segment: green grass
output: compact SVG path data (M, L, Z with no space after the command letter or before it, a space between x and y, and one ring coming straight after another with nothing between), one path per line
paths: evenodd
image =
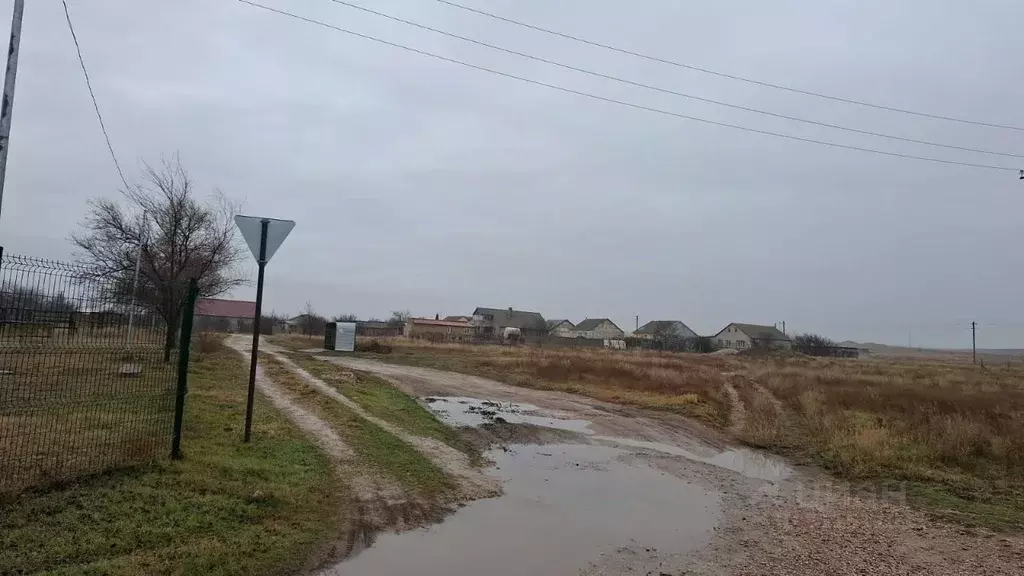
M364 463L380 474L393 478L408 492L429 499L438 499L453 491L455 486L440 468L409 444L382 428L364 419L340 402L327 396L305 383L289 368L268 354L260 354L260 364L274 382L283 387L296 399L300 405L328 423Z
M164 461L138 469L104 474L45 490L25 493L0 503L0 574L292 574L309 568L325 553L336 535L348 504L326 456L258 395L253 426L258 432L249 446L240 442L245 398L246 365L237 353L227 350L212 354L192 367L183 436L184 461Z
M288 358L356 403L370 414L395 425L415 435L438 440L465 453L475 460L481 457L480 453L453 428L440 421L413 397L404 393L386 380L364 372L353 370L300 353L286 353Z

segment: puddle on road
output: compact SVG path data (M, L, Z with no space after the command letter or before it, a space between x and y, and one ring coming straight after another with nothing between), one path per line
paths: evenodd
M520 403L500 402L464 397L428 397L424 400L433 412L449 425L475 427L487 423L531 424L543 427L560 429L585 434L593 434L589 428L590 422L586 420L570 419L541 415L546 412L533 405Z
M504 496L470 503L439 525L400 534L381 535L372 547L321 574L325 575L370 576L385 574L415 574L421 576L447 576L457 574L486 574L490 576L518 576L524 574L573 574L623 547L667 553L686 553L708 543L719 516L719 494L643 465L628 465L617 459L624 450L599 445L513 445L507 452L499 448L488 453L497 466L490 471L504 481Z
M671 455L679 456L692 460L702 462L739 473L747 477L775 482L790 476L792 470L784 461L755 451L743 448L730 449L705 456L683 448L666 444L615 437L594 436L592 440L623 446L645 449Z
M542 415L545 411L533 405L519 403L497 402L466 397L426 397L425 401L433 412L448 424L455 426L477 426L494 422L523 423L593 435L587 420L557 418ZM617 437L591 436L591 440L626 447L643 449L682 457L739 473L747 477L770 481L779 481L789 476L793 470L783 461L750 449L738 448L720 451L707 446L704 454L672 445Z

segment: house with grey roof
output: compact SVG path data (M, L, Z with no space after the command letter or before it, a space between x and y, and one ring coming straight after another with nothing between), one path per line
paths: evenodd
M648 322L633 332L633 337L661 342L677 342L695 339L699 336L682 322L675 320L657 320Z
M546 321L549 335L561 337L575 337L573 333L576 328L572 322L566 319L550 319Z
M514 328L519 329L522 339L528 341L542 339L548 334L547 324L541 313L516 310L510 307L505 309L478 307L473 312L471 323L475 337L482 339L500 339L506 328Z
M602 318L590 319L588 318L576 325L573 332L576 337L592 339L620 339L624 338L624 332L608 318Z
M773 326L738 323L730 323L718 333L711 337L715 345L720 348L729 348L741 350L768 347L792 349L792 341L787 335Z

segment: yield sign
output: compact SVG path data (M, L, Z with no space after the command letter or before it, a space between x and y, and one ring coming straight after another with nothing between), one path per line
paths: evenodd
M257 261L260 262L260 258L263 223L267 222L267 230L265 242L265 255L262 262L267 263L294 227L295 221L251 216L236 215L234 219L238 228Z

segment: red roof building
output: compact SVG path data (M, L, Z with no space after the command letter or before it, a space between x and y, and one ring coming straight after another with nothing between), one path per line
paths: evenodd
M196 302L195 315L202 317L233 318L234 319L252 319L255 315L255 302L249 301L217 299L198 299Z

